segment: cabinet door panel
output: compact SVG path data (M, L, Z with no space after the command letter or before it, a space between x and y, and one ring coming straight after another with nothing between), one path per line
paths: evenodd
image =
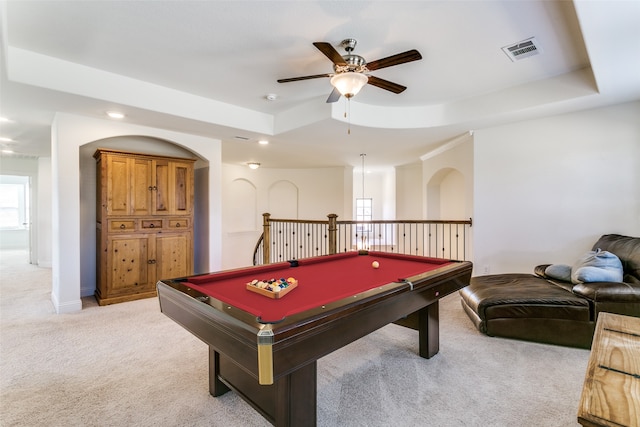
M156 214L185 215L190 215L192 212L193 198L193 164L173 161L157 160L155 164L155 194L154 205Z
M175 234L167 234L156 237L156 256L157 266L156 275L158 280L182 277L192 274L191 245L191 233L177 233Z
M151 213L152 183L151 161L143 159L132 159L131 171L132 175L131 186L132 204L132 214L139 215L146 215Z
M149 272L150 267L149 260L149 240L147 236L126 236L121 237L111 237L108 246L107 250L109 254L108 269L108 293L110 297L121 293L130 293L136 290L142 291L152 286L151 279Z
M154 167L155 171L154 212L157 214L166 214L170 212L170 204L169 202L170 194L169 181L170 183L169 172L169 161L157 160Z
M128 215L129 213L130 194L129 196L130 180L128 159L116 156L107 156L107 215Z
M173 214L182 214L189 213L190 209L190 193L189 189L190 175L190 166L187 165L175 164L174 191L174 199L175 205Z

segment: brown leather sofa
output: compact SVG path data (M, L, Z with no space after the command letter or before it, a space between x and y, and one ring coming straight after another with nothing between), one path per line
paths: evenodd
M463 308L480 332L493 336L584 348L590 348L597 317L601 311L640 317L640 238L611 234L600 237L591 250L599 249L613 253L620 259L624 271L623 282L605 282L575 283L551 278L545 272L549 264L537 266L532 274L504 274L473 277L469 286L459 291Z

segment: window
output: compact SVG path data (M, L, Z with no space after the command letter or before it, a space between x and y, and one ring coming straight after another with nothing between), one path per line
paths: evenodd
M356 221L372 221L372 198L357 198L356 201Z
M356 221L372 221L372 198L358 198L356 201ZM372 224L357 224L356 229L356 245L358 249L368 249L369 247L370 234L372 231Z
M0 184L0 229L8 230L28 228L29 222L29 192L28 177L14 176L3 175Z

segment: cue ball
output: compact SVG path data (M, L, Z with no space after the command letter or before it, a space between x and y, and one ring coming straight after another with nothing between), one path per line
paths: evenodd
M373 261L372 263L372 267L375 269L377 269L379 266L379 262L377 261Z

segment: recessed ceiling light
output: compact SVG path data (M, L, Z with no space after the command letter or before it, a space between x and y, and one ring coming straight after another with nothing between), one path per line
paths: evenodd
M12 150L8 149L4 149L3 148L2 153L8 154L12 154L15 152Z
M126 116L122 113L114 111L108 111L107 114L110 118L117 119L121 119L125 117Z
M0 137L0 141L5 142L12 142L14 141L10 138L4 137Z
M254 169L254 170L259 168L260 167L260 163L254 162L250 162L248 163L247 163L250 169Z
M268 94L266 95L266 99L269 101L274 101L278 98L277 94L275 94L271 93L273 94Z
M269 141L267 140L260 140L257 142L261 145L268 145L269 143Z
M5 117L0 117L0 122L9 123L13 123L13 120L11 120Z

